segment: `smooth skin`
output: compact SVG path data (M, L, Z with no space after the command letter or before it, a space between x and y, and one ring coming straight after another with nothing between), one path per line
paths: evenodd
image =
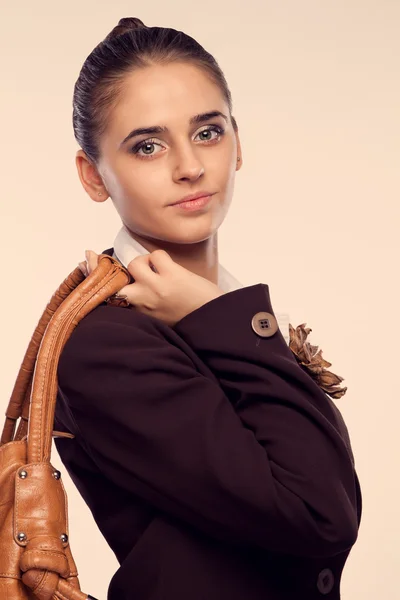
M134 238L148 250L149 254L136 257L127 268L136 281L120 290L137 309L158 318L171 325L207 302L223 294L218 285L218 229L224 220L232 201L236 171L240 169L243 161L238 133L234 131L229 115L228 107L219 88L197 67L184 63L173 63L166 65L153 65L127 75L118 102L111 111L107 128L100 141L101 157L97 165L93 164L82 150L77 151L76 162L79 177L85 190L94 202L104 202L110 197L123 223ZM188 212L170 205L185 196L205 189L213 194L211 202L199 211ZM143 134L121 143L134 128L164 125L169 130L151 136ZM88 250L87 260L79 265L86 275L97 266L98 254ZM218 110L228 117L216 116L200 123L190 124L192 116Z

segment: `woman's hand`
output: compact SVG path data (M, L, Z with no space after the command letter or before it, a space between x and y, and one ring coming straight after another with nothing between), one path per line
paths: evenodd
M118 295L125 295L130 303L141 312L155 317L172 326L188 314L210 301L220 296L224 293L217 285L177 264L166 251L159 249L151 253L138 256L130 262L127 269L135 281L118 291ZM86 260L78 265L87 277L98 265L98 255L92 251L87 251Z

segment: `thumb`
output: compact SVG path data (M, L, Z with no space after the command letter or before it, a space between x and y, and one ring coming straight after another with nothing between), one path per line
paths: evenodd
M135 305L135 302L132 296L131 286L127 285L122 288L112 296L110 298L108 301L109 303L120 306L124 306Z

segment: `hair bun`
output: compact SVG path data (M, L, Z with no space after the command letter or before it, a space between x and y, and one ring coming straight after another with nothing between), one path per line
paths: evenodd
M118 25L114 27L112 31L109 33L105 39L105 41L111 40L125 33L133 30L142 28L146 28L146 26L139 18L131 17L126 18L120 18Z

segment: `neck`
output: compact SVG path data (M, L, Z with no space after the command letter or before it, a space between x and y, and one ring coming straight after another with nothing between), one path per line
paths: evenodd
M131 236L140 243L148 252L152 252L158 249L163 249L169 254L173 261L188 270L210 281L215 284L218 284L218 234L217 232L207 240L192 244L177 244L162 240L155 240L150 238L146 238L130 231Z

